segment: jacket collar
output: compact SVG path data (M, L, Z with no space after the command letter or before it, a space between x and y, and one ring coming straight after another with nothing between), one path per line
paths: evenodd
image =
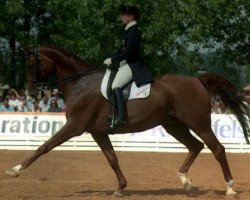
M137 24L137 21L132 21L130 22L126 25L125 30L127 30L131 27Z

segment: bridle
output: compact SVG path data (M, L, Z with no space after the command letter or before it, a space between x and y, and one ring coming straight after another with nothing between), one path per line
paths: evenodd
M46 86L48 85L46 81L44 80L42 76L41 69L42 68L38 53L38 49L36 48L33 49L33 54L26 56L26 59L28 59L32 56L34 57L33 72L34 75L33 80L27 80L27 82L30 82L34 83L37 89L40 90L44 91L46 88L47 90Z
M64 78L60 80L54 81L51 83L49 83L43 78L41 70L42 70L42 66L39 58L38 49L36 48L33 49L33 54L31 55L26 56L26 60L28 58L30 58L30 56L34 56L33 68L34 78L33 80L27 80L27 82L31 82L35 84L36 88L37 89L41 91L48 90L54 88L59 85L66 84L72 81L84 76L102 71L104 71L105 68L106 70L106 65L102 65L101 67L92 68L84 71L78 74ZM56 72L56 64L54 64L53 67L53 72Z

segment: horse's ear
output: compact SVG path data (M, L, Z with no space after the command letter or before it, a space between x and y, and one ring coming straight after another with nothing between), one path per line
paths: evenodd
M28 56L32 54L32 48L29 46L25 44L22 44L20 45L24 52L26 56Z

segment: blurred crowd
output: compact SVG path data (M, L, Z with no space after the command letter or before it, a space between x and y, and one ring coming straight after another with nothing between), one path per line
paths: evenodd
M6 85L0 85L0 112L65 112L65 105L63 96L61 92L56 88L51 91L47 91L42 93L40 99L36 98L36 99L28 97L28 93L23 87L17 90ZM220 114L231 113L228 109L224 107L220 98L212 98L212 113ZM248 86L243 89L244 94L244 98L246 105L248 105L250 110L250 86Z
M17 89L12 88L7 85L1 85L0 88L0 112L65 112L65 105L63 96L61 92L56 88L51 91L47 91L42 93L40 99L36 98L32 98L28 96L28 92L23 88Z

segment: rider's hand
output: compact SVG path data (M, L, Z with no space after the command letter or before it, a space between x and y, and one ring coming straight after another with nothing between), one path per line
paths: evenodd
M108 58L104 60L103 64L107 66L109 66L113 63L112 62L111 58Z

